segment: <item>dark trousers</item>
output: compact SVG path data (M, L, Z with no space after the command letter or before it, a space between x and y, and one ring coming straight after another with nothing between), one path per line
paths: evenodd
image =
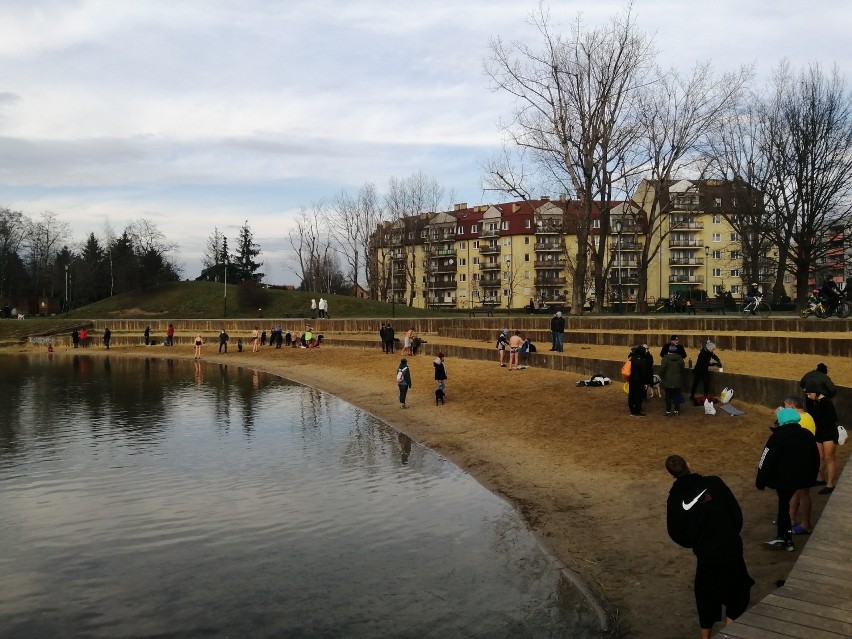
M385 352L388 353L394 353L394 344L393 340L390 340L385 342Z
M701 382L703 389L703 393L705 396L709 394L711 390L710 383L710 375L708 370L693 369L693 382L690 394L691 399L695 397L696 391Z
M227 353L227 343L225 342L220 342L219 347L219 352L220 354L223 350L224 347L224 352Z
M404 383L400 383L402 384L398 384L399 390L399 398L400 404L405 404L405 402L409 386Z
M646 391L645 386L641 381L635 382L631 380L629 383L628 394L628 406L631 414L638 414L642 412L642 404L646 397Z
M665 394L665 408L666 412L671 412L672 410L679 411L680 404L679 399L681 393L680 388L664 388Z
M791 525L791 521L789 513L790 506L790 502L795 493L795 489L780 488L776 489L778 497L777 528L777 537L792 540Z

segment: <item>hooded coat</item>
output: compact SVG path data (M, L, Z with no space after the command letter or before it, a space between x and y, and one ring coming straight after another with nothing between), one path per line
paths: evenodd
M660 370L660 376L662 388L678 389L682 388L682 378L685 365L683 358L676 352L672 352L666 354L663 358Z
M759 462L755 484L758 489L770 488L777 489L795 490L814 486L819 469L820 459L815 437L807 430L801 427L797 421L773 428Z

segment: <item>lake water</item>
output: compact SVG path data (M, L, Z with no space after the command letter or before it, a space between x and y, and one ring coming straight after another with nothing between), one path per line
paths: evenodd
M595 620L576 591L549 565L513 510L452 464L352 406L328 394L250 369L166 360L126 360L54 355L2 359L0 420L0 636L4 639L107 637L147 638L188 637L594 637Z

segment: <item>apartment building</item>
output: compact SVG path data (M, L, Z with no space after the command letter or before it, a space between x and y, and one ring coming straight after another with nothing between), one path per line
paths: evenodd
M517 309L533 303L564 303L570 301L573 287L573 269L578 253L576 230L582 207L577 200L554 200L544 197L535 200L476 206L456 205L453 211L423 214L386 223L377 229L371 241L371 254L380 283L377 297L423 308L464 309L489 305ZM660 189L658 184L643 180L631 201L611 203L609 235L601 237L599 213L593 211L590 242L606 242L609 270L606 304L634 303L643 290L647 304L676 295L696 299L728 292L738 299L745 290L741 239L728 221L737 213L740 192L727 182L718 180L677 180ZM759 271L760 285L768 292L774 283L771 249ZM583 283L590 298L594 293L590 279Z

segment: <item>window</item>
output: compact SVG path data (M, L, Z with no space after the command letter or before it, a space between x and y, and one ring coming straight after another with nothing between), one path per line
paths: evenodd
M740 253L739 251L731 251L730 255L730 259L733 260L738 260L741 258Z
M530 219L526 219L524 222L524 228L527 229L531 229L531 221Z
M719 250L713 250L711 253L712 257L717 260L721 259L721 251Z
M713 294L716 296L720 295L722 291L722 285L713 285L712 290Z
M731 285L730 289L731 295L735 295L739 294L740 290L740 286L738 285Z
M427 230L423 229L425 230L421 230L420 237L422 238L426 238L427 236Z
M409 240L413 240L414 238L414 233L413 231L409 231L407 235L407 237Z
M713 214L715 215L712 215L712 223L717 225L721 223L721 215L717 214Z
M721 269L719 268L714 268L711 270L713 278L714 277L721 277Z
M525 236L524 239L524 243L525 245L529 245L531 243L531 239L529 236Z
M525 254L524 256L524 260L525 262L529 262L530 260L530 254Z
M739 269L735 268L736 269L731 269L730 274L731 277L739 277L740 273Z
M505 271L501 274L503 275L503 279L508 281L510 277L510 273L507 271Z
M466 266L466 258L459 258L459 266Z
M591 228L594 229L599 229L600 227L600 220L598 219L594 219L593 221L592 219Z
M501 229L505 231L508 231L509 229L509 221L507 220L501 222Z
M471 226L471 234L477 234L478 232L478 226L475 224Z
M474 282L478 282L480 279L480 274L476 273L472 275L472 279Z
M504 238L503 245L509 247L511 246L511 238Z
M738 233L734 232L733 231L730 235L730 241L733 242L738 242L739 240L739 238Z
M480 245L478 240L472 242L472 248L475 249L479 249Z
M472 264L474 265L478 265L479 263L479 258L477 257L472 257L473 261Z
M511 255L507 255L503 257L505 257L505 261L506 263L510 263L511 261Z
M466 249L466 242L460 242L459 245L459 249L464 250Z
M721 197L715 197L714 200L715 206L718 207L716 208L721 207L722 202ZM716 223L719 223L717 222L713 221Z
M712 241L715 243L721 242L721 234L719 233L713 233L712 237Z
M460 275L459 273L459 281L461 282L465 282L466 280L466 275L465 273L461 273Z
M530 279L530 271L525 271L524 274L524 279Z
M463 228L462 226L458 226L456 229L456 234L463 234L464 232Z

